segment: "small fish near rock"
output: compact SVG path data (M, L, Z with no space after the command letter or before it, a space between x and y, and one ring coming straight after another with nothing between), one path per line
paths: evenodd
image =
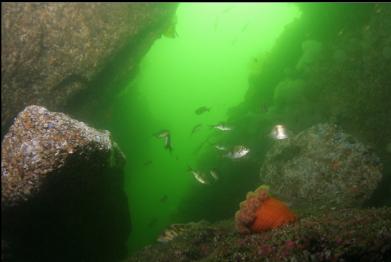
M279 124L274 126L270 134L270 135L273 139L280 140L287 139L289 136L287 131L284 125Z
M219 124L210 126L212 127L210 128L214 128L220 131L226 132L234 130L233 129L233 128L229 126L228 127L225 123L221 123Z
M245 157L250 151L250 149L242 145L238 145L236 146L235 146L224 156L231 159L239 159Z

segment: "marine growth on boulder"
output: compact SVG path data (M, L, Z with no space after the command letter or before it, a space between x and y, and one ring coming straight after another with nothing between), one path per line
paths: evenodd
M368 200L382 178L382 164L374 152L351 135L347 134L338 126L329 124L318 124L301 132L295 136L285 140L277 141L267 154L260 173L261 182L272 186L275 193L284 200L291 203L292 207L306 211L314 211L326 208L358 207Z
M32 105L19 113L9 131L5 136L2 145L1 179L2 185L2 249L10 261L72 261L78 261L99 257L99 261L114 261L126 253L125 243L130 229L130 220L126 196L123 190L123 169L126 159L107 131L99 131L62 113L50 112L46 108ZM64 260L56 259L60 254Z

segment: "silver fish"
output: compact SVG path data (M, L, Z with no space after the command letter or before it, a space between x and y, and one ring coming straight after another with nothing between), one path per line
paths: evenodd
M204 178L203 174L201 173L200 173L193 171L192 173L197 180L198 181L203 184L208 184L208 183Z
M216 182L219 178L217 172L213 169L211 170L210 171L211 176L215 179Z
M171 142L171 136L169 131L167 130L163 130L155 134L155 137L164 139L164 142L165 148L169 150L171 154L172 149Z
M213 126L212 127L221 131L227 132L225 131L230 131L234 128L228 126L223 123L218 124Z
M243 157L247 155L250 151L251 150L242 145L236 145L238 146L234 146L233 149L226 154L226 157L233 159L238 159Z
M154 134L155 137L159 138L163 138L169 136L170 134L169 130L162 130L159 132Z
M281 125L275 125L272 130L270 136L275 139L280 140L288 138L287 130L286 130L285 126Z
M220 151L225 151L228 149L224 146L220 145L215 145L215 148Z
M205 179L205 175L202 173L198 171L193 170L190 166L188 169L196 179L196 180L202 184L209 184L207 180Z

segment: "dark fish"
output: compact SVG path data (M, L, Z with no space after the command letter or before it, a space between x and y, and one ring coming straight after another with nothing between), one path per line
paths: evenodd
M232 39L231 45L235 45L238 39L237 35L233 40Z
M169 150L171 154L172 149L171 142L171 136L169 135L165 138L164 142L165 140L165 148Z
M211 136L208 136L194 151L194 153L198 153L207 143L211 138Z
M148 222L148 227L152 227L157 223L158 219L156 217L152 219L151 219L149 223Z
M262 107L261 105L261 110L263 113L267 113L268 111L268 106L267 105L263 105Z
M247 23L242 27L241 32L242 32L246 31L247 27L248 27L249 23Z
M199 115L206 112L209 112L211 108L209 108L205 106L202 106L197 109L195 111L196 114Z
M153 163L152 160L149 160L144 162L144 166L148 166L152 164Z
M216 17L214 24L214 32L217 32L219 23L219 17Z
M166 196L168 195L164 195L160 198L160 202L165 203L166 202L168 197Z
M221 13L224 14L229 12L233 7L231 6L232 7L228 7L224 9Z
M191 135L193 134L198 130L199 130L202 125L203 124L198 124L194 126L192 130Z

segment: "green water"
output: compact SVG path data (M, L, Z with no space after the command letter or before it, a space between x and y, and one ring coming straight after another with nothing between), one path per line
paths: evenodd
M128 243L130 251L154 242L161 231L172 223L187 222L200 219L184 212L182 206L207 206L208 202L195 203L187 194L196 190L201 196L204 190L211 192L216 185L202 185L187 171L188 165L194 168L206 168L199 165L198 158L210 145L204 142L207 137L216 133L208 126L227 120L227 111L242 102L246 93L251 74L261 69L262 62L286 25L301 16L299 10L293 4L235 4L187 3L180 4L177 10L177 38L170 38L163 36L155 42L141 62L140 69L136 78L119 96L113 109L113 135L127 156L126 177L126 191L128 196L132 222L132 231ZM171 131L173 151L171 154L164 148L163 141L152 136L163 128ZM232 212L213 213L213 206L209 206L211 214L205 213L204 218L229 218L233 216ZM201 106L211 107L211 111L200 115L195 114L195 110ZM201 129L191 135L192 128L198 124L202 124ZM225 194L217 191L216 198L225 198Z

